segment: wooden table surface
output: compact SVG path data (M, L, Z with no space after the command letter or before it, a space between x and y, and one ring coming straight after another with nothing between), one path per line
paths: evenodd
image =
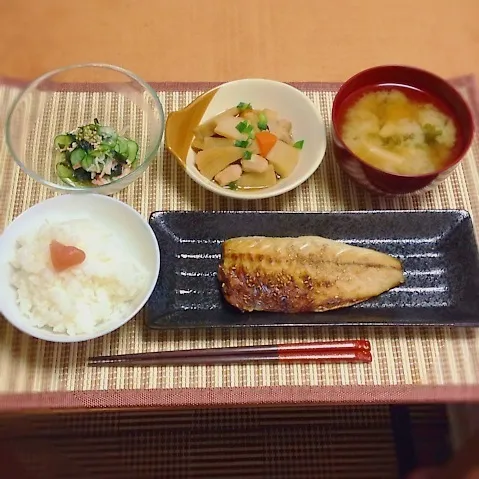
M190 0L131 0L66 2L62 0L0 0L0 75L29 79L58 66L80 62L101 61L117 64L130 69L149 81L221 81L244 77L264 77L287 81L342 81L361 69L380 64L399 63L422 67L445 77L473 73L479 76L479 0L404 0L400 1L376 0L209 0L205 2Z

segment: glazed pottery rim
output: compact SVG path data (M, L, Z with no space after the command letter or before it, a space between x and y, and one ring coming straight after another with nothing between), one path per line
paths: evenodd
M389 175L399 179L425 179L431 177L436 177L456 167L464 158L471 146L474 138L475 125L471 109L466 101L455 87L451 85L448 81L435 74L423 69L407 65L393 64L372 67L362 70L352 76L345 81L338 90L333 103L332 109L331 124L334 135L341 144L341 148L345 150L353 157L364 166L373 170L381 174ZM372 72L386 70L384 69L407 70L431 77L435 81L441 83L455 96L457 101L462 104L467 120L469 127L468 135L465 135L464 145L453 161L448 162L446 166L429 173L417 175L408 175L390 172L378 168L368 163L353 152L349 148L344 142L341 135L338 130L338 124L337 117L339 109L337 102L338 95L351 84L350 83L364 75ZM441 97L432 93L428 92L432 97L442 99ZM414 87L414 82L407 84L403 82L406 86L410 86ZM347 98L358 90L354 90L345 97ZM368 86L376 85L378 83L372 83ZM457 115L453 118L457 123Z

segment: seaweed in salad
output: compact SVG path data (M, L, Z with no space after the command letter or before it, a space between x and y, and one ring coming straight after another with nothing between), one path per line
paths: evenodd
M99 186L107 184L126 175L135 168L138 156L138 144L134 141L119 134L113 127L101 125L96 117L93 123L81 126L70 132L57 135L54 140L54 146L56 154L56 170L59 177L67 184L74 186Z

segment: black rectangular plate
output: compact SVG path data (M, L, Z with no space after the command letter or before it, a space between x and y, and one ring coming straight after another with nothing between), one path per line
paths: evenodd
M160 272L157 285L147 305L147 325L153 328L178 328L325 325L436 325L479 326L479 259L471 218L466 211L451 210L431 211L387 211L311 213L271 212L154 212L150 218L150 224L159 242L161 258ZM329 312L292 314L256 312L242 313L232 307L223 299L217 277L218 266L221 260L221 242L228 238L253 235L272 236L292 236L315 235L381 251L399 258L403 263L406 279L404 284L375 298L354 306Z

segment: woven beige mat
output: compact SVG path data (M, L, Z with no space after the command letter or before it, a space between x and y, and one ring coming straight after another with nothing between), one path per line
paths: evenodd
M393 328L326 327L176 331L155 332L147 329L142 314L116 332L94 341L74 345L52 344L33 339L21 333L0 317L0 407L54 407L164 405L339 401L378 401L479 399L479 330L459 328ZM479 210L479 140L476 135L472 148L459 168L438 188L422 196L397 198L374 197L355 185L340 172L329 148L324 162L315 174L302 186L280 197L249 202L241 202L216 196L191 181L169 155L161 150L157 159L140 179L119 194L118 198L132 205L146 218L153 210L257 210L314 211L386 209L431 209L454 208L470 210L477 225ZM369 365L251 365L114 369L90 369L85 366L87 357L93 355L189 348L316 340L364 337L371 339L374 362ZM0 89L0 230L28 207L53 195L50 191L24 175L8 154L3 135L5 112L19 90L13 82L3 82ZM155 84L167 113L184 106L212 85L205 84ZM297 84L321 110L330 131L330 114L337 84ZM463 77L453 82L474 108L477 116L479 111L473 77ZM57 101L73 101L75 96L86 94L78 91L72 93L58 92Z

